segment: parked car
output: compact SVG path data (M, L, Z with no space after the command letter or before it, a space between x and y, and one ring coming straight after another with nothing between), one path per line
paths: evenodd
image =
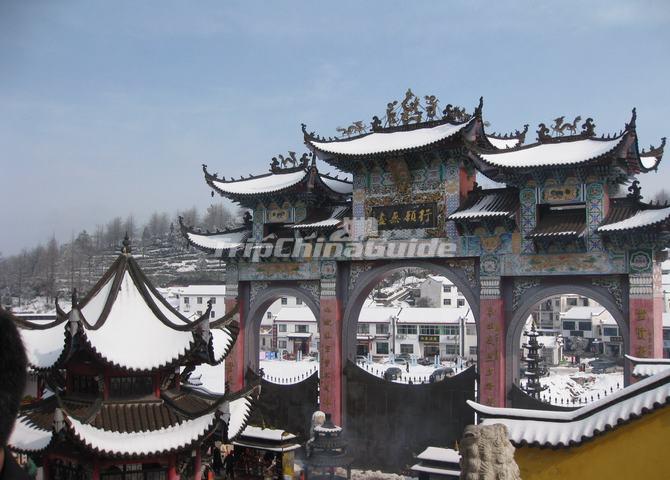
M450 367L441 367L443 368L438 368L433 371L429 377L429 383L434 383L443 380L448 377L454 375L454 370Z
M356 358L356 363L366 363L368 359L368 357L360 355L357 355Z
M417 360L417 362L420 365L426 366L434 364L434 360L424 357L421 358Z
M384 380L388 381L392 381L397 380L399 379L402 373L401 369L397 367L389 367L384 373Z
M399 359L405 360L408 364L411 360L411 358L410 354L406 353L402 353L396 356L396 360Z

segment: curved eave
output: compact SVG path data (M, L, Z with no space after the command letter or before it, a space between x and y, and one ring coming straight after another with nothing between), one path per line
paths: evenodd
M652 171L657 171L659 165L662 159L667 138L663 137L661 140L661 143L659 147L650 146L650 150L645 152L644 150L640 153L640 157L641 171L645 173Z
M352 189L344 187L351 184L351 182L319 173L317 168L313 165L306 168L301 168L285 173L269 173L242 179L225 181L207 172L205 165L203 168L206 183L219 194L243 205L252 206L256 199L263 196L287 194L299 187L306 187L312 177L315 177L314 187L318 184L318 188L327 196L339 197L349 195ZM262 183L267 180L267 185L261 187L252 185ZM332 188L327 182L336 182L337 188ZM286 176L290 178L281 183L281 176ZM245 189L245 184L250 185ZM230 188L233 184L236 188ZM273 180L278 183L273 184Z
M338 139L330 141L317 137L312 133L307 133L303 125L303 129L305 144L322 159L335 166L339 166L337 159L360 159L418 151L422 151L450 141L479 124L481 124L481 119L475 115L471 120L458 124L454 124L445 120L408 125L376 132L371 132L345 139ZM342 149L332 148L333 145L352 144L350 143L367 139L373 138L378 141L381 147L370 146L362 148L359 152L346 152ZM453 127L444 129L447 131L440 135L427 136L427 138L421 139L419 133L429 129L436 129L443 127ZM408 138L394 146L383 146L390 137L385 136L397 134ZM369 140L365 143L378 143ZM417 139L411 139L413 135Z
M651 208L638 211L630 217L619 221L599 226L597 232L605 235L628 234L632 232L640 232L644 230L654 228L670 220L670 206L663 208Z
M118 458L140 458L150 456L161 455L189 450L214 432L219 423L219 414L211 413L203 418L187 421L177 425L150 432L140 432L126 433L112 432L96 428L82 423L69 417L65 419L67 426L72 438L85 449L97 455ZM150 439L151 445L139 447L140 444L148 444L147 439ZM190 432L184 431L191 428ZM185 437L185 433L191 434Z
M469 156L484 174L494 179L504 178L506 174L533 173L538 169L568 168L572 169L587 165L597 164L615 155L628 164L627 156L624 151L630 142L634 142L635 138L626 133L614 139L591 138L551 143L535 143L505 150L493 151L486 151L472 144L468 150ZM587 142L594 147L599 143L603 143L602 149L593 148L591 152L586 152L582 155L573 153L569 159L559 150L568 150L567 146L574 146L579 142ZM556 159L547 160L547 153L549 149L555 150L551 156ZM637 172L631 172L630 165L627 165L628 174ZM531 156L525 153L534 151L536 153ZM513 159L516 153L517 159Z
M26 454L35 454L45 451L51 444L53 440L53 435L52 431L41 428L37 426L25 416L19 416L16 420L7 445L14 452Z
M196 340L195 333L193 333L193 339L183 353L180 353L168 360L147 366L141 366L122 363L118 361L111 360L105 353L100 351L92 345L90 339L86 336L85 332L81 332L82 339L88 350L93 354L95 358L103 364L112 367L116 369L134 373L151 373L160 370L173 368L184 363L191 358L193 353L196 348L198 343ZM120 344L118 348L123 348Z
M500 150L505 150L522 146L524 144L526 135L528 131L529 125L525 123L523 130L516 130L515 132L506 134L490 133L485 134L486 139L493 149Z
M210 330L211 334L210 340L208 346L208 350L211 361L210 362L211 365L219 365L228 355L236 342L239 331L239 327L236 321L225 327L214 328ZM214 332L223 332L215 336Z
M195 230L191 227L184 225L182 217L179 217L180 232L190 245L197 249L209 254L214 254L218 252L222 256L229 255L231 251L236 250L244 246L247 240L252 234L250 227L245 226L220 232L200 232Z
M48 362L37 362L33 361L34 356L33 349L37 348L23 335L22 336L28 359L28 364L30 368L37 372L45 372L61 366L68 357L72 344L72 338L68 329L63 326L62 327L56 326L55 328L59 330L62 328L60 332L62 339L62 346L55 360ZM34 333L42 333L46 330L35 330ZM19 326L20 334L22 330L29 330Z

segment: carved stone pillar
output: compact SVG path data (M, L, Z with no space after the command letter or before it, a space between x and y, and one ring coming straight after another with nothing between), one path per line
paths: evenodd
M663 295L661 283L661 276L660 263L655 263L652 268L652 272L631 274L629 278L630 289L629 312L631 355L642 358L661 358L663 354L663 334L662 327Z
M232 349L225 360L225 380L232 392L236 392L243 388L244 384L244 325L246 314L246 310L244 302L240 302L239 307L238 319L240 330L236 341ZM224 300L225 304L225 311L229 312L237 306L239 301L238 282L237 269L228 269L226 277L226 295Z
M341 424L342 418L342 312L341 301L336 297L335 262L328 262L329 265L322 266L322 273L328 277L321 280L320 307L320 345L319 349L320 369L320 407L322 411L332 414L334 424ZM333 269L333 271L324 272L324 266L328 269Z
M478 339L479 349L478 353L479 383L479 402L486 405L501 407L505 406L505 349L504 345L505 333L505 321L503 301L500 290L500 277L481 277L480 312Z

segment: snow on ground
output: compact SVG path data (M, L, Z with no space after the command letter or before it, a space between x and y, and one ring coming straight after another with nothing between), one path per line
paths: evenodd
M608 395L624 387L623 372L596 374L576 371L576 369L560 368L556 369L551 369L551 375L541 378L541 383L550 387L542 393L542 397L550 400L551 403L557 405L572 405L573 398L576 402L589 403L598 399L598 394L601 397Z

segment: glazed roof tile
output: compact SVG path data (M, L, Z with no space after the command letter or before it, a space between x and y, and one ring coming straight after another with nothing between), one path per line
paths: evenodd
M490 407L468 400L468 404L484 417L481 423L485 425L500 423L508 428L510 441L517 446L526 445L545 447L568 447L580 444L587 440L656 409L664 407L670 398L670 369L647 378L581 408L570 411L548 411Z

